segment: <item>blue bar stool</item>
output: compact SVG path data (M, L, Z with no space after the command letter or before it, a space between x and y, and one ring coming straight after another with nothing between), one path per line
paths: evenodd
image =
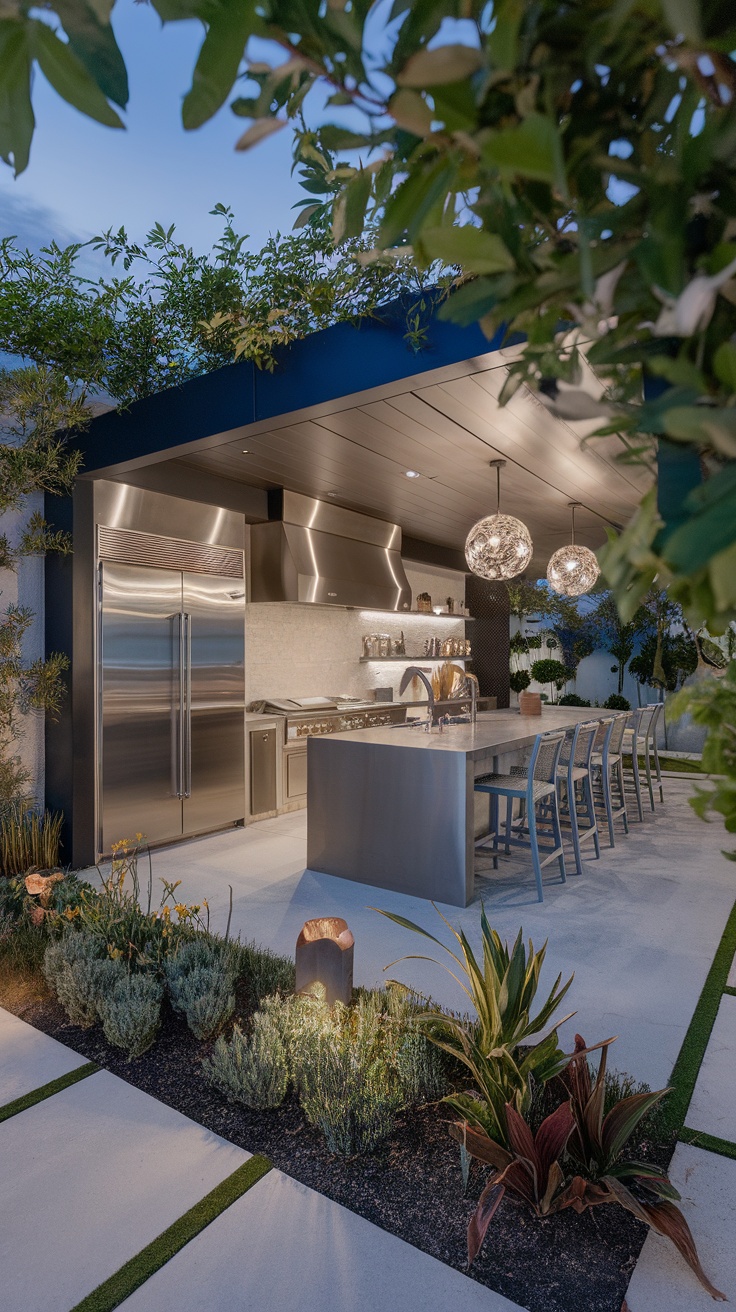
M475 791L487 793L490 799L490 832L476 842L476 847L482 847L492 840L494 869L498 864L499 825L498 814L498 799L506 798L506 827L501 839L507 851L510 846L522 846L531 850L532 859L539 902L543 900L542 868L557 858L563 883L566 879L557 790L558 765L565 735L562 731L538 735L533 745L525 776L518 774L490 774L479 776L474 783ZM525 807L524 819L512 828L511 815L514 798L518 799ZM551 843L540 843L539 824L551 826Z
M558 786L565 796L560 799L562 817L569 815L576 874L582 875L582 863L581 844L593 838L596 859L600 857L600 846L592 783L592 770L591 759L600 722L594 721L577 725L564 743L557 772Z
M605 810L609 833L610 846L615 847L614 821L619 818L623 819L625 834L629 833L628 819L622 757L623 740L629 718L629 712L622 712L600 723L591 761L601 793L602 806Z

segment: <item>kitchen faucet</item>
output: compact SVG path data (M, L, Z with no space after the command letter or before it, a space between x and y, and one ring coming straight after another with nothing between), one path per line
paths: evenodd
M424 723L425 731L429 732L433 720L434 694L431 682L426 676L426 671L416 666L409 666L404 672L400 685L399 694L401 696L408 686L412 679L416 677L420 679L424 685L427 691L428 703L428 715L427 719Z

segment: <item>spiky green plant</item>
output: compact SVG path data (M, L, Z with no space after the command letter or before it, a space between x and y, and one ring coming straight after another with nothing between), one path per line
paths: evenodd
M58 866L61 828L64 819L62 813L39 812L24 801L16 801L5 804L0 811L0 872L6 876L21 875L33 868L49 869Z
M473 1092L450 1093L444 1099L465 1121L478 1126L498 1142L507 1143L506 1104L510 1104L522 1115L529 1109L532 1080L541 1084L563 1071L570 1058L559 1049L556 1028L534 1045L528 1042L546 1029L572 983L573 976L561 987L561 973L540 1008L532 1015L547 943L537 953L531 940L525 950L521 929L511 950L491 927L483 906L481 910L482 963L477 959L463 930L458 931L438 912L460 946L458 954L420 926L396 914L380 911L387 918L436 944L453 959L456 969L429 956L405 957L399 960L420 959L442 965L463 989L477 1017L453 1015L433 1008L417 1014L416 1023L426 1028L429 1039L466 1067L471 1076Z

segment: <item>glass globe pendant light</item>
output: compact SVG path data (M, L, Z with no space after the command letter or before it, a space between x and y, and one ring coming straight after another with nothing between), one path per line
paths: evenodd
M465 546L466 560L471 571L480 577L491 580L507 580L515 577L525 570L531 560L533 549L532 539L526 526L517 518L500 513L500 471L507 461L495 460L490 463L497 473L497 512L478 521L469 532Z
M547 566L547 579L551 588L560 595L574 597L580 596L590 591L601 573L595 554L587 547L575 545L574 536L575 529L574 522L575 509L580 503L570 502L572 525L570 545L561 548L552 555Z

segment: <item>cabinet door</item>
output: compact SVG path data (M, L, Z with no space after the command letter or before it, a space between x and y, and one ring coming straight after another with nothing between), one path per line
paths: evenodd
M182 830L182 784L180 776L180 675L181 574L177 571L105 561L101 568L100 697L100 851L108 854L113 843L141 832L149 843L180 837Z
M277 732L275 728L253 729L249 731L250 751L250 812L252 816L277 810L276 767L277 741Z
M184 833L195 833L243 820L245 812L244 631L245 610L243 583L233 578L185 573L183 577L183 604L188 675L186 692L188 737L185 744Z
M286 796L287 800L305 797L307 792L307 752L305 744L305 750L288 754L286 760Z

